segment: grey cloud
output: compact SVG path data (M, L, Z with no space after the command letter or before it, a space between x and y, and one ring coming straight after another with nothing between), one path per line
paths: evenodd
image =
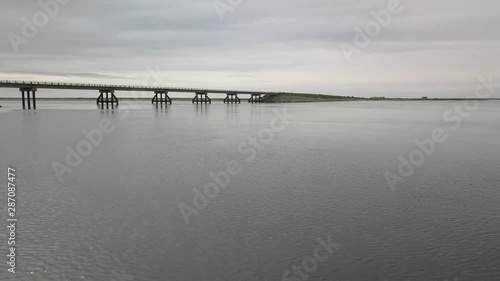
M373 69L382 69L388 65L401 63L401 54L407 55L410 62L417 54L420 60L413 66L409 65L408 76L426 72L426 62L433 66L438 52L447 57L451 51L483 52L482 58L475 62L460 57L470 73L455 74L455 65L444 60L440 69L445 77L456 75L454 83L459 84L468 74L471 81L481 72L491 73L500 62L498 49L500 34L496 29L500 25L499 2L490 0L468 1L464 0L422 1L401 0L406 10L393 18L393 22L360 55L356 64L350 65L344 60L338 46L339 42L353 42L355 26L362 26L372 19L371 12L383 9L390 0L306 0L244 1L231 12L226 13L224 22L220 20L213 6L213 0L171 1L152 0L90 1L74 0L62 7L60 11L28 44L20 46L20 53L15 55L7 38L9 32L21 33L22 17L31 18L40 8L36 1L20 0L3 2L3 15L0 30L1 75L26 79L32 77L74 78L75 82L128 78L135 73L145 73L145 66L161 65L165 75L174 73L188 87L210 77L211 82L230 87L244 83L236 79L229 81L225 78L232 73L245 73L245 78L252 76L254 81L265 80L267 86L278 90L284 87L284 77L291 77L297 89L333 93L357 79L359 87L375 93L391 90L402 81L396 81L390 72L376 72L380 83L375 84L370 77ZM419 91L417 85L407 91L413 96ZM347 82L330 79L337 76L346 77ZM437 84L420 77L419 83ZM277 77L274 82L268 81L271 74ZM442 80L443 87L451 82ZM214 78L214 73L220 74L220 79ZM487 54L491 59L483 59Z

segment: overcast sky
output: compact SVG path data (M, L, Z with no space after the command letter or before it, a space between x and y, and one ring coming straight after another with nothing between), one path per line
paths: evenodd
M43 10L38 1L28 0L2 1L0 80L24 80L152 85L263 90L306 92L363 96L408 97L464 97L472 95L479 76L493 75L497 79L500 75L500 0L402 0L400 13L392 13L390 22L376 36L370 37L371 42L351 55L349 63L340 47L342 43L355 46L356 27L363 29L373 18L372 13L388 9L389 0L244 0L178 0L65 0L43 26ZM23 16L32 24L34 15L38 15L38 22L42 25L31 39L23 35ZM40 0L47 3L56 0Z

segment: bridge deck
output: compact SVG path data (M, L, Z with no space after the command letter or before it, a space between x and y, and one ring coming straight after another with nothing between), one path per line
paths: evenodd
M89 84L67 83L53 83L45 82L23 81L0 81L0 88L24 88L47 89L61 89L84 90L103 90L126 91L156 91L179 92L189 92L218 93L224 94L225 93L250 94L254 94L277 95L284 92L256 91L233 90L221 89L186 88L174 87L159 87L131 86L123 85Z

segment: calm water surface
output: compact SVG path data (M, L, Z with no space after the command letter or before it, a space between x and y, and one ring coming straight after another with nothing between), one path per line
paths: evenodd
M320 238L340 245L328 258L300 277L291 272L287 280L371 281L436 280L500 280L500 102L483 102L455 129L456 122L443 120L443 114L453 108L453 102L354 102L280 105L262 104L223 105L219 102L206 106L177 102L166 110L153 108L145 101L132 109L97 110L93 102L39 102L37 111L21 111L17 102L4 102L0 114L0 149L2 187L6 185L7 165L17 169L18 259L16 276L6 272L7 230L1 232L2 269L0 280L255 280L264 281L281 280L285 272L313 257ZM429 139L436 128L444 130L447 139L392 191L383 175L388 171L398 175L399 155L406 159L418 148L414 141ZM181 203L193 208L194 189L203 191L204 185L215 182L209 174L224 171L228 163L238 163L242 173L231 177L228 187L208 199L208 205L190 217L188 225L179 208ZM58 179L53 167L54 161L66 165L67 149L75 149L87 138L83 132L98 129L103 119L112 128L82 161ZM296 118L269 139L271 121L285 109ZM264 138L253 160L249 139L260 134ZM5 188L0 195L1 202L7 201ZM6 218L6 209L2 202L2 215Z

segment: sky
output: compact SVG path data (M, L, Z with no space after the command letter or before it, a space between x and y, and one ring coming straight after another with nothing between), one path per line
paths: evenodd
M272 0L49 0L17 0L3 2L0 30L0 80L32 80L39 81L212 88L313 93L368 97L468 97L473 95L479 77L493 76L497 82L500 76L500 0ZM0 94L11 93L15 89L1 89ZM500 97L500 90L493 96Z

